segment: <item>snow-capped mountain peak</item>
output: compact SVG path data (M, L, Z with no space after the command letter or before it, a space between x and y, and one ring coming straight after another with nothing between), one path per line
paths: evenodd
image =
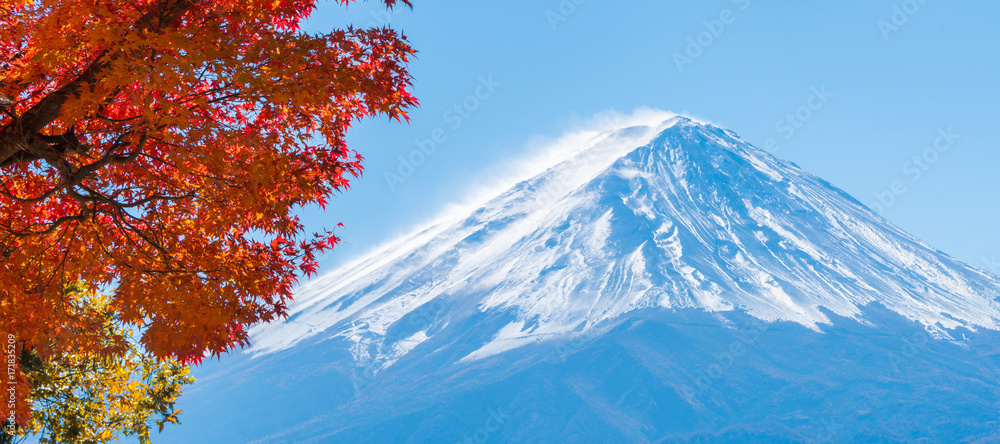
M760 320L790 320L816 330L831 321L829 314L862 320L862 308L874 302L922 324L940 337L953 327L1000 329L999 279L940 253L907 234L828 183L745 143L735 133L679 115L657 125L626 127L602 133L542 173L507 190L461 218L444 221L413 234L359 262L327 274L299 288L289 321L258 327L252 331L257 355L279 351L315 335L351 340L355 359L387 366L451 324L480 318L491 339L461 358L468 362L535 342L570 335L592 334L637 309L697 308L709 311L743 310Z

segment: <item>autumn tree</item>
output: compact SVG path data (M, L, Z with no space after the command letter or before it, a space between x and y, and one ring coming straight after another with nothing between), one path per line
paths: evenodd
M314 273L317 253L333 247L337 240L331 232L306 235L294 211L304 205L325 205L328 197L361 172L361 157L346 146L344 133L354 121L381 114L400 121L414 104L406 64L414 52L403 36L388 28L336 30L325 34L303 33L298 25L315 7L313 0L0 0L0 265L0 333L44 362L78 365L99 354L128 355L105 328L109 312L125 331L138 331L137 344L154 358L190 363L247 344L247 326L284 317L297 276ZM20 424L28 424L31 380L17 365L3 383L16 382L17 412L0 409L0 422L14 414ZM80 293L109 295L99 309L77 309L65 298L67 285L77 285ZM399 6L396 0L383 0L387 7Z
M41 444L75 443L97 444L108 443L119 437L135 436L141 444L151 443L151 430L161 431L166 424L177 424L181 410L174 407L184 385L194 381L188 374L191 368L172 358L156 359L136 341L133 331L125 329L108 307L108 298L85 293L74 285L66 288L64 297L69 310L95 312L104 318L102 329L107 341L105 354L62 352L42 360L36 350L23 349L18 359L23 372L32 386L29 402L32 406L32 416L26 425L0 429L0 444L17 444L30 435Z

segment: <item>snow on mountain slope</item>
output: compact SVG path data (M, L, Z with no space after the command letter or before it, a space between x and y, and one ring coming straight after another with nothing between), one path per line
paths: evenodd
M939 338L955 327L1000 329L1000 280L931 248L896 227L828 183L747 144L731 131L677 116L657 125L630 127L599 134L568 159L501 194L462 218L444 221L405 238L366 259L316 279L298 289L288 322L260 326L251 331L257 356L277 352L315 335L349 340L355 360L387 367L442 329L473 316L511 316L484 346L461 359L471 361L553 337L591 333L604 322L642 308L698 308L710 311L744 310L759 319L792 321L818 331L818 325L832 322L825 312L863 321L862 308L874 302L923 325ZM405 335L387 333L402 324Z

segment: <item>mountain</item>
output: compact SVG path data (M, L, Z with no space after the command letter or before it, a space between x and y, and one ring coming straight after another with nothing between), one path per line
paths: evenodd
M876 442L1000 440L1000 279L956 260L910 236L829 183L749 145L732 132L678 115L658 124L623 128L597 134L560 162L468 213L442 221L299 288L288 321L255 328L250 352L204 370L199 383L185 395L185 425L166 438L190 442Z

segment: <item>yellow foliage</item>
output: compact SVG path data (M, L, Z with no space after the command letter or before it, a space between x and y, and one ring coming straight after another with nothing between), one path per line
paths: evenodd
M182 386L193 382L194 378L189 375L190 368L174 359L156 359L134 337L134 332L125 330L112 313L107 312L107 300L93 296L83 296L76 290L66 292L80 309L97 311L105 313L105 349L118 352L92 354L64 353L42 358L37 350L21 351L20 364L32 387L30 398L32 417L28 424L18 430L18 439L0 433L0 443L15 443L32 434L42 444L72 443L87 444L109 443L125 436L136 436L142 444L150 444L150 431L155 424L160 432L166 423L179 424L178 417L182 410L175 410L174 405L182 390Z

